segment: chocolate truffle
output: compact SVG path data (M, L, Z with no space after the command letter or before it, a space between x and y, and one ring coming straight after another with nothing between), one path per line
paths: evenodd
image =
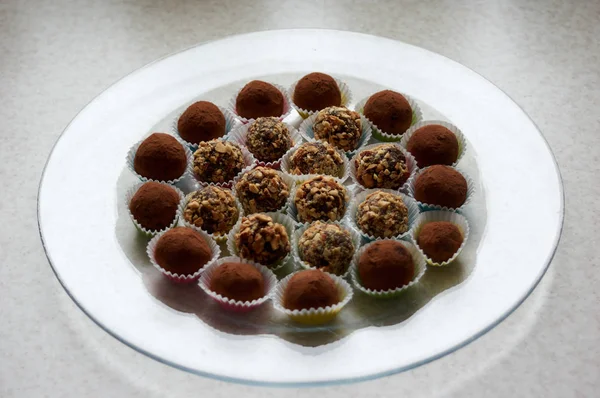
M299 310L315 308L324 308L340 303L339 293L336 285L333 279L328 275L318 270L305 270L298 272L291 277L285 289L283 296L283 305L286 309L293 310Z
M235 243L241 257L246 258L267 266L271 266L284 259L289 253L291 248L288 235L284 226L278 223L274 222L270 216L261 213L251 215L247 217L243 217L239 232L235 234Z
M293 94L293 101L300 109L311 111L318 111L327 107L334 106L341 106L341 93L336 81L329 75L323 73L315 72L305 76L297 82Z
M180 227L176 227L165 232L159 239L156 245L154 256L156 261L162 268L175 274L184 275L190 275L195 273L211 260L212 256L212 252L208 244L199 233L190 228Z
M397 189L401 188L408 179L410 174L407 164L406 157L398 145L394 144L382 144L371 148L360 151L354 160L356 173L355 175L358 182L366 188L378 188Z
M463 237L458 227L450 222L440 221L438 222L431 222L422 226L417 237L417 244L423 251L425 255L437 263L441 263L451 258L459 249L463 241Z
M306 223L320 220L323 221L334 221L341 220L344 216L349 198L346 188L333 178L328 176L315 176L304 182L297 189L294 201L297 211L297 218L299 222Z
M362 286L368 289L379 291L384 291L398 288L407 285L413 280L415 272L415 268L411 254L400 242L391 240L373 242L364 250L359 259L358 266L358 272Z
M362 134L361 119L358 113L343 107L329 107L320 111L317 115L313 126L313 130L315 139L328 142L334 146L345 151L353 151L357 147Z
M311 266L336 275L342 275L347 271L353 256L355 248L350 233L338 224L330 224L317 221L304 231L299 240L298 245L299 255L302 260Z
M205 142L200 142L198 149L194 152L193 168L195 176L202 182L213 183L225 183L231 181L245 166L243 155L240 147L236 143L219 140L212 140Z
M174 188L157 182L149 181L142 185L130 200L129 208L134 218L143 228L153 231L159 231L169 227L176 217L180 200L180 196Z
M322 174L337 177L342 177L343 171L343 159L333 146L326 142L320 141L306 142L299 146L297 150L291 155L289 172L293 175L318 174Z
M247 149L260 161L265 162L274 162L280 159L292 146L292 142L289 130L285 124L275 117L259 117L250 126L247 133L246 142Z
M187 160L186 153L181 143L172 136L164 133L153 133L140 144L136 152L134 160L134 169L140 175L149 179L161 181L168 181L180 178L185 172L187 165Z
M403 201L401 196L381 191L377 191L368 195L364 201L358 205L356 216L356 224L366 234L379 238L390 238L407 232L409 228L408 221L408 210Z
M419 167L423 168L434 164L451 165L458 159L459 147L458 140L454 133L445 127L440 125L427 125L417 129L411 136L407 144L407 149L415 158Z
M271 84L258 80L254 80L245 85L236 97L236 111L239 116L248 119L255 119L261 117L266 117L270 116L279 117L284 113L284 97L280 90Z
M207 101L198 101L188 107L180 117L178 121L177 127L179 135L185 140L190 143L197 144L202 141L209 141L223 136L226 131L226 120L224 115L218 107L212 103Z
M455 169L449 166L441 165L434 165L426 169L417 176L414 185L414 195L415 199L423 203L451 208L457 208L463 205L466 200L468 187L467 182L463 175Z
M269 168L258 166L242 175L235 187L239 199L244 210L245 214L250 214L264 212L275 212L281 209L285 204L289 196L289 187L275 170Z
M229 299L246 302L255 300L265 296L265 285L263 276L259 270L253 266L246 263L229 262L221 264L217 267L211 276L210 289L214 292Z
M184 218L188 223L197 227L205 231L210 234L220 235L224 235L228 233L238 220L239 215L239 211L236 205L234 196L230 190L210 185L197 190L188 196L187 203L184 210Z
M363 110L365 117L375 124L379 129L388 134L401 135L411 126L412 120L412 110L410 104L404 96L396 92L389 90L385 90L374 94L367 100Z

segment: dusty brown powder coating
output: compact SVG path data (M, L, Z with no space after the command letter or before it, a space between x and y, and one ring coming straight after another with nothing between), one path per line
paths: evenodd
M335 305L340 302L339 292L333 279L328 275L318 270L305 270L296 273L289 281L284 292L283 305L286 309L293 310L299 310L315 308L323 308Z
M236 98L236 110L239 116L249 119L255 119L261 117L266 117L271 116L278 117L282 115L284 111L284 98L281 92L273 85L260 80L254 80L245 85Z
M180 142L170 135L163 133L153 133L141 143L136 152L134 160L134 168L137 173L146 178L159 181L167 181L174 180L181 177L185 171L187 166L186 152Z
M212 257L212 252L208 244L199 233L190 228L181 227L177 227L167 231L158 240L155 250L155 257L156 261L161 267L170 272L182 275L188 275L193 274L203 267Z
M360 184L367 188L376 188L397 189L401 188L408 179L410 175L406 161L406 157L398 145L394 144L382 144L375 147L363 150L359 153L355 159L356 178Z
M274 162L278 160L290 149L293 144L291 138L289 130L285 124L275 117L260 117L253 122L249 128L246 139L246 145L249 151L259 160L265 162Z
M341 106L342 99L340 90L335 80L329 75L323 73L315 72L307 75L300 79L296 85L293 95L293 101L299 108L310 111L318 111L327 107L334 106Z
M343 160L341 156L330 143L322 141L304 143L290 156L290 168L289 172L294 175L317 174L322 174L341 178L343 173Z
M399 235L408 231L408 210L400 195L396 195L389 193L380 191L376 191L368 195L364 201L358 205L356 216L356 223L361 230L369 235L381 238L390 238Z
M341 226L336 224L329 224L318 221L305 230L301 236L298 243L299 256L304 261L311 266L336 275L342 275L347 271L353 256L355 248L352 239L351 234Z
M450 222L431 222L423 225L417 238L417 243L424 253L435 262L440 263L450 259L459 249L463 241L463 237L458 227L454 224Z
M341 220L344 216L349 198L346 188L333 178L328 176L315 176L304 182L297 189L294 201L297 211L297 215L298 221L303 223L317 221L336 221Z
M136 221L143 227L149 230L157 231L165 229L172 223L176 216L180 200L179 193L173 188L156 182L150 181L142 185L133 196L129 204L129 208Z
M434 164L451 165L458 159L459 147L458 141L454 133L445 127L440 125L426 125L416 130L409 139L407 145L407 149L415 158L419 167L423 168Z
M287 185L276 171L269 168L258 166L242 175L235 187L238 197L246 215L250 214L264 212L274 212L280 210L285 204L289 196L289 189Z
M424 170L417 178L414 185L414 195L415 199L423 203L443 206L451 208L458 208L466 201L467 191L467 181L459 172L450 166L440 165L434 165Z
M221 296L238 301L252 301L264 297L265 293L265 284L263 276L255 267L249 264L245 263L228 262L220 265L216 268L211 277L210 289Z
M364 115L380 129L389 134L401 135L410 127L412 120L412 110L408 101L404 96L396 92L389 90L385 90L374 94L369 98L364 107Z
M203 182L214 183L223 183L231 181L245 166L242 152L240 148L236 143L219 140L213 140L205 142L201 142L198 148L194 154L193 167L194 173L197 179Z
M179 134L183 139L190 143L196 144L202 141L209 141L223 136L226 131L226 120L224 115L218 107L212 103L207 101L198 101L188 107L180 117L177 126Z
M334 146L345 151L352 151L357 147L362 134L360 114L343 107L329 107L322 110L318 113L313 126L313 130L315 139L328 142Z
M235 243L241 257L246 258L267 266L272 266L286 257L289 253L291 249L288 235L284 226L273 221L271 217L261 213L242 218L241 226L239 232L235 234Z
M366 288L373 290L382 291L393 289L404 286L411 282L415 275L415 268L412 256L408 250L398 241L388 240L384 241L377 241L366 248L360 257L358 265L358 271L362 285Z
M227 234L235 224L239 217L239 211L236 205L234 196L230 190L214 186L208 186L200 189L189 195L187 201L184 211L184 219L189 223L205 231L210 234L221 235Z

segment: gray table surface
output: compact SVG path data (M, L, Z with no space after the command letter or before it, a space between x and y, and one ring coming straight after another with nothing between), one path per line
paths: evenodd
M191 0L153 1L31 1L3 0L0 4L0 114L3 125L0 136L0 397L182 397L186 396L305 397L321 394L325 397L406 396L500 397L513 396L594 396L600 386L600 211L600 1L556 1L446 1L374 2L314 0L195 1ZM90 321L66 295L51 271L39 239L36 216L37 188L46 158L64 127L93 97L121 77L147 63L181 49L230 34L293 27L318 27L358 31L398 39L445 55L483 74L520 104L541 129L557 157L566 190L566 218L560 244L548 273L524 304L492 331L459 351L414 370L378 380L342 386L282 390L236 385L191 375L153 361L116 341Z

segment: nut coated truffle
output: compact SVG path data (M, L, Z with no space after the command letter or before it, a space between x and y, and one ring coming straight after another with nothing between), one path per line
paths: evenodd
M350 233L338 224L330 224L317 221L304 231L300 238L298 244L299 255L302 260L311 266L336 275L342 275L347 271L353 256L355 248Z
M212 103L207 101L198 101L188 107L180 117L178 121L177 127L179 135L186 141L193 144L197 144L202 141L209 141L223 136L226 131L226 120L224 115L218 107Z
M408 101L402 94L389 90L385 90L374 94L368 99L363 109L364 115L382 131L389 134L400 135L404 133L411 125L412 121L412 109Z
M210 285L210 289L214 292L229 299L245 302L255 300L264 297L265 293L265 285L263 276L259 270L253 266L246 263L228 262L220 265L216 268L211 277Z
M429 167L419 174L414 183L414 195L415 199L423 203L451 208L457 208L461 206L465 203L468 189L467 182L462 174L452 167L443 165L435 165Z
M291 277L285 289L283 296L283 305L286 309L293 310L299 310L315 308L323 308L335 305L341 301L337 287L333 279L328 275L318 270L306 270L298 272Z
M236 97L236 110L238 115L247 119L255 119L261 117L270 117L268 116L280 117L284 112L284 98L282 93L274 85L258 80L254 80L245 85Z
M210 185L198 190L189 195L184 211L184 218L188 223L205 231L210 234L221 235L226 235L237 221L239 216L239 211L236 205L234 196L230 190Z
M184 173L187 167L187 160L186 153L181 143L172 136L164 133L153 133L141 143L136 152L134 160L134 169L140 175L149 179L161 181L168 181L180 178Z
M362 134L361 119L359 114L344 107L329 107L322 110L317 114L313 127L314 136L316 139L328 142L334 146L345 151L353 151L357 147Z
M289 253L291 248L288 235L284 226L278 223L274 222L270 216L263 214L254 214L247 217L243 217L239 232L235 234L235 243L241 257L246 258L267 266L271 266L284 259Z
M157 182L149 181L142 185L132 197L129 204L129 208L134 218L142 227L152 231L159 231L169 227L176 217L180 200L180 196L174 188Z
M167 231L159 239L156 245L154 256L156 261L162 268L175 274L184 275L190 275L195 273L202 268L209 262L212 257L212 252L208 244L199 233L190 228L181 227L177 227Z
M415 158L419 167L425 167L436 164L451 165L458 160L459 146L457 138L454 133L445 127L440 125L426 125L416 130L411 136L407 144L407 149Z
M268 162L274 162L278 160L290 149L293 144L291 138L289 130L285 124L275 117L260 117L255 120L248 129L246 140L246 145L248 149L259 161Z
M329 75L323 73L315 72L307 75L298 81L293 93L293 102L300 108L309 111L318 111L327 107L334 106L341 106L342 99L340 90L335 80Z
M363 252L359 259L358 266L358 272L362 286L368 289L379 291L384 291L398 288L409 284L413 279L415 275L415 266L410 252L400 242L391 240L373 242Z
M399 146L394 144L382 144L371 148L360 151L354 160L355 164L356 176L357 181L366 188L378 188L397 189L401 188L408 179L410 175L405 156Z
M242 175L235 187L239 199L244 210L245 214L250 214L264 212L274 212L279 210L285 205L289 195L289 190L288 186L283 180L276 170L259 166Z
M243 155L241 149L237 144L220 140L212 140L205 142L200 142L198 149L194 152L193 168L195 176L202 182L213 183L225 183L231 181L245 166Z
M290 156L290 165L289 172L293 175L322 174L337 177L342 177L343 171L343 160L341 156L335 148L327 142L318 141L304 143Z
M463 238L462 234L457 226L450 222L440 221L438 222L431 222L422 226L417 238L417 244L422 249L426 256L433 260L434 262L441 263L450 259L459 249L463 242Z
M358 205L356 216L356 224L366 234L379 238L390 238L407 232L409 228L408 210L403 201L401 196L381 191L377 191L368 195L364 201Z
M297 211L297 217L299 222L306 223L317 221L337 221L342 219L346 211L349 196L346 188L333 178L328 176L316 176L302 183L297 189L294 201Z

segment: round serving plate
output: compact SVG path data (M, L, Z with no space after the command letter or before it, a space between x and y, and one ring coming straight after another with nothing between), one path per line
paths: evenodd
M549 265L559 239L563 216L563 193L558 169L549 147L532 121L507 95L473 71L440 55L400 42L362 34L321 30L289 30L252 33L207 43L157 61L125 77L97 97L74 118L56 144L46 166L40 186L38 207L39 227L47 256L60 282L79 307L102 328L127 345L162 362L198 374L244 383L279 385L310 385L364 380L409 369L456 350L485 333L511 313L532 291ZM143 251L148 240L136 232L128 218L123 194L137 181L124 165L128 148L152 131L170 131L175 116L189 103L201 97L223 106L242 84L256 77L287 86L309 71L325 71L347 82L353 91L353 104L375 91L387 88L407 93L420 104L425 120L448 120L460 128L468 140L467 152L459 165L477 184L476 196L464 212L471 224L471 237L458 262L446 268L429 268L418 284L399 299L377 302L357 291L352 301L335 322L321 327L301 327L274 313L270 304L250 314L225 314L196 285L184 287L168 283L149 264ZM288 122L299 125L299 116L294 112Z

